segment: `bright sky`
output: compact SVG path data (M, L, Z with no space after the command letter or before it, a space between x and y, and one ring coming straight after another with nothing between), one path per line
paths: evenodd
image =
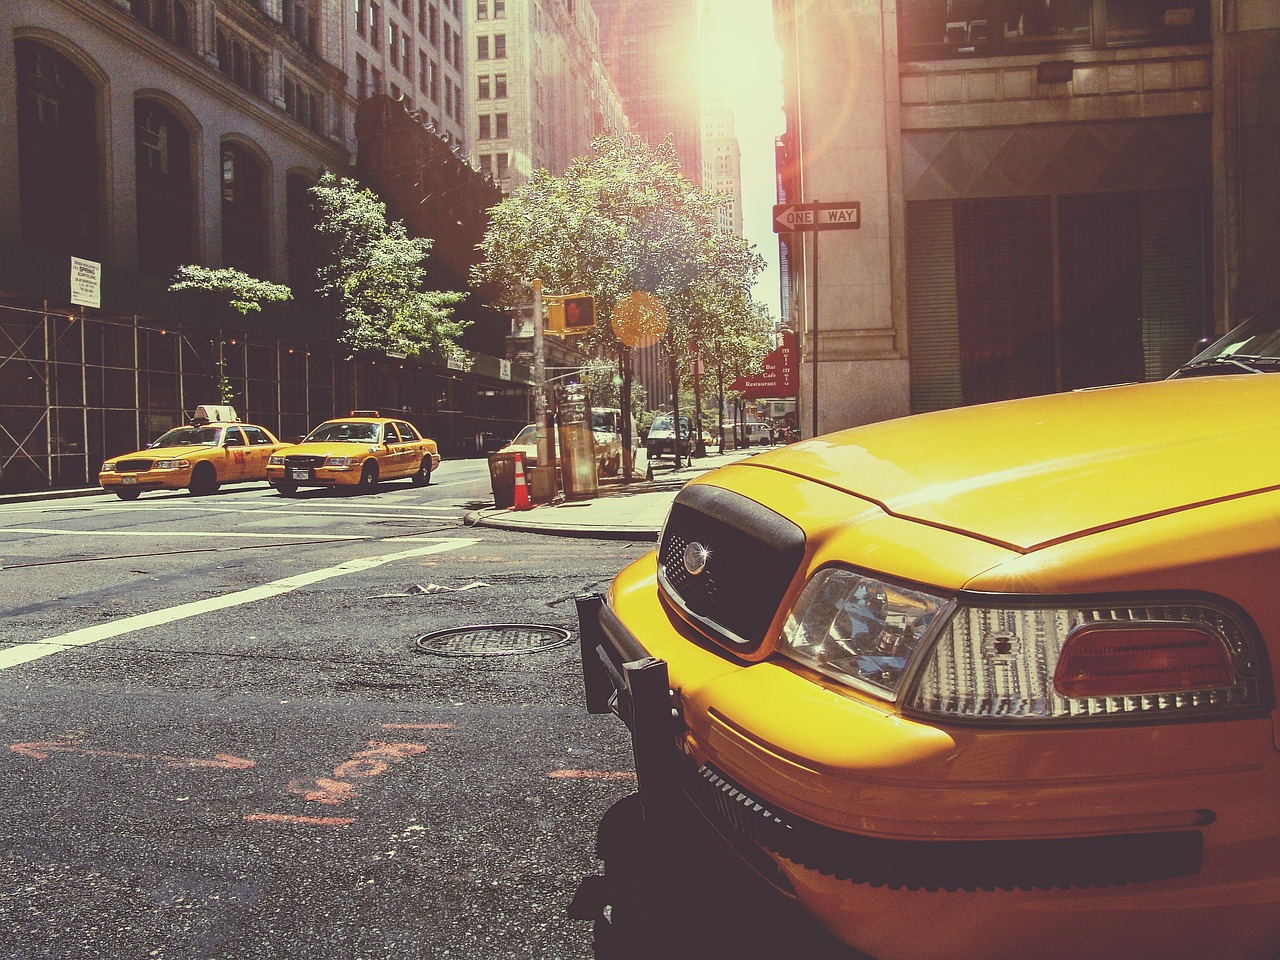
M779 318L780 304L777 237L772 228L772 207L776 200L774 150L774 138L783 132L781 69L781 54L773 35L772 0L698 0L704 5L702 101L706 103L720 99L733 110L742 159L744 235L768 264L756 287L755 298Z

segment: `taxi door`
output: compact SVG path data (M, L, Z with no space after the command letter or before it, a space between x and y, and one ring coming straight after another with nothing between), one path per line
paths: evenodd
M386 453L386 468L381 470L381 476L385 478L391 478L404 476L407 469L405 465L408 457L406 444L402 440L397 429L393 423L389 422L383 425L383 434Z
M248 441L248 446L246 450L246 463L243 479L250 480L265 480L268 459L276 446L268 435L259 427L248 425L243 425L242 430Z
M220 482L233 482L247 479L249 468L249 448L243 433L238 426L229 425L224 430L222 441L222 456L218 471Z
M423 459L427 454L426 443L417 432L415 428L406 422L401 421L397 423L406 451L404 471L406 476L411 476L416 472Z

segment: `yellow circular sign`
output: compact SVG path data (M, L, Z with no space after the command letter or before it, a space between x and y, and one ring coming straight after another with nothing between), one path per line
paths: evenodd
M613 330L620 341L630 347L637 348L652 346L660 341L666 330L668 317L664 307L656 297L643 291L635 291L619 301L613 309L611 322Z

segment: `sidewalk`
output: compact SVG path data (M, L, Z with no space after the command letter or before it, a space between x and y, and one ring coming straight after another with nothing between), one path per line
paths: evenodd
M523 511L492 507L470 512L465 519L466 524L537 533L607 539L657 540L663 523L677 493L690 480L718 467L741 460L765 448L733 450L698 458L691 465L674 470L670 456L656 461L653 481L636 481L629 485L615 484L601 485L600 496L593 499L540 504Z

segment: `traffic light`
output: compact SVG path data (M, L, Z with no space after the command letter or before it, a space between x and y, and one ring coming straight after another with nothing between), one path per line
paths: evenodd
M589 332L595 326L595 307L593 297L585 293L559 297L544 297L546 317L545 328L548 332L562 336Z

